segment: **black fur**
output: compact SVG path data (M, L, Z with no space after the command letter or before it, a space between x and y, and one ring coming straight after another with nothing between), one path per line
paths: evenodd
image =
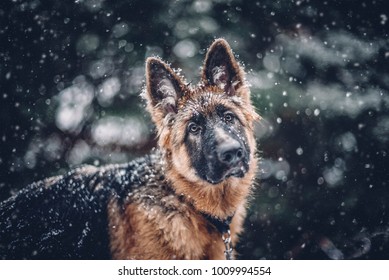
M131 194L137 191L135 189L164 184L156 184L155 181L164 181L160 167L160 156L158 152L151 155L123 165L112 165L99 168L91 167L82 167L69 172L65 175L33 183L13 197L0 204L0 259L110 259L107 212L108 203L111 198L116 198L121 206L127 200L131 200Z

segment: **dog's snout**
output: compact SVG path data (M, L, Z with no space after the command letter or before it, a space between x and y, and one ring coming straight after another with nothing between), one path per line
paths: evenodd
M233 142L223 144L223 145L219 146L218 153L219 160L223 163L229 166L234 166L242 160L244 154L241 145L236 141L231 141Z

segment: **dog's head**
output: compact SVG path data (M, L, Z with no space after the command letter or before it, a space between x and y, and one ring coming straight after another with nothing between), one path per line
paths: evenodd
M211 46L208 51L203 65L201 81L196 87L189 86L170 66L157 58L148 58L146 64L146 84L145 95L152 118L156 125L159 135L159 144L162 150L166 152L169 168L174 169L179 176L192 183L205 183L215 185L236 178L243 178L249 172L254 160L255 143L253 135L253 121L258 118L250 102L250 92L244 76L244 72L236 60L227 42L222 39L217 39Z

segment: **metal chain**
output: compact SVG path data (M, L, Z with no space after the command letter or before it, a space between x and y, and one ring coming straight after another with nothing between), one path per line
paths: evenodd
M226 260L233 260L233 248L231 238L231 234L229 229L228 231L222 234L222 239L224 243L225 247L226 250L224 252Z

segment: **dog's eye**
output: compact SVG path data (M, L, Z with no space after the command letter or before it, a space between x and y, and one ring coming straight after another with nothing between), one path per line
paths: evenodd
M192 122L188 125L188 129L190 133L194 134L198 134L200 132L201 128L202 127L193 122Z
M227 123L233 123L233 122L235 118L236 117L232 114L234 113L228 112L226 112L223 117L224 117L224 121Z

